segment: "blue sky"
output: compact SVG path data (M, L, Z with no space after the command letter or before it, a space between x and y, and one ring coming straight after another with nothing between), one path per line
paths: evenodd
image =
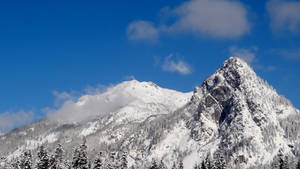
M1 99L0 110L0 121L11 121L4 130L9 130L17 124L24 124L44 116L44 107L54 107L57 94L65 92L80 95L90 86L95 87L102 85L116 84L133 77L140 81L152 81L163 87L169 88L181 91L191 91L195 85L200 85L205 78L216 70L228 56L234 55L244 58L252 66L259 76L266 80L281 94L286 96L296 107L300 109L300 83L299 79L300 67L300 2L284 0L253 1L247 0L242 1L232 0L199 0L129 1L114 0L110 1L17 1L1 2L0 9L0 77L1 81L0 86ZM19 120L15 117L24 117Z

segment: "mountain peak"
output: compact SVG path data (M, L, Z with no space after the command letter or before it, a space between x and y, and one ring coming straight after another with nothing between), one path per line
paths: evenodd
M233 57L229 57L228 59L224 61L224 65L232 64L241 65L249 65L245 62L247 61L245 61L241 58L232 56Z
M256 76L255 72L254 71L247 63L247 62L240 58L236 57L230 57L230 58L226 60L221 68L217 70L219 72L235 74L238 74L240 76L247 76L252 75Z
M161 89L158 85L151 81L139 81L135 79L126 81L120 83L115 86L114 86L110 89L116 88L114 89L120 88L124 89L125 88L140 87L153 87L157 89Z
M286 141L286 134L282 128L282 124L281 120L291 116L295 116L299 113L290 103L289 101L282 96L278 95L276 91L256 74L250 66L242 59L236 57L232 57L224 62L223 66L218 69L214 74L210 76L203 82L202 86L196 89L192 98L192 108L189 108L194 112L189 126L192 130L192 137L196 140L205 144L212 142L219 142L217 149L225 154L230 154L233 163L241 157L243 160L240 165L246 168L257 163L267 164L271 162L280 149L284 154L291 154L292 150L288 145ZM252 145L251 149L245 145L235 145L241 142L247 142L247 144ZM268 157L262 158L267 153ZM273 149L268 148L273 146Z
M158 86L152 82L140 82L136 80L132 80L128 81L125 81L119 84L107 88L105 92L90 94L83 95L74 101L70 101L65 103L58 109L48 114L48 116L52 119L68 123L79 122L85 122L94 118L99 117L110 114L123 114L123 118L129 115L131 121L135 120L139 120L147 118L146 114L143 118L143 111L145 111L149 114L154 114L161 113L163 108L165 114L172 111L186 104L191 96L191 93L184 93L173 90L162 88ZM156 113L156 109L161 111ZM135 113L138 115L131 115ZM158 105L164 105L159 107ZM151 108L153 107L157 109Z
M252 81L260 81L260 77L259 79L256 74L253 70L243 59L236 57L231 57L225 61L224 62L222 66L212 75L207 78L203 83L204 86L209 90L217 86L226 86L235 89L240 89L242 84L257 83Z

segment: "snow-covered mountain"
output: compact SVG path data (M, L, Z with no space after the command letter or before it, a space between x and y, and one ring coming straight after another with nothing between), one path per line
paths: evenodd
M187 110L193 117L188 120L187 126L191 131L191 137L196 140L200 149L194 150L191 154L195 153L200 157L205 157L204 152L209 156L213 156L215 160L217 155L223 155L226 159L228 165L242 168L246 168L263 164L268 164L272 163L273 159L279 155L291 157L291 160L297 151L299 151L300 132L299 128L300 124L300 112L292 106L290 102L282 96L279 96L274 89L256 75L254 71L242 60L237 58L231 58L226 61L222 67L204 81L201 87L195 89L193 96Z
M64 144L68 156L72 156L72 148L82 142L82 138L86 137L90 155L93 156L101 150L105 151L112 150L116 151L120 149L125 139L129 139L129 136L134 136L135 133L140 131L139 129L144 124L159 118L170 114L187 103L192 96L192 92L188 93L183 93L172 90L161 88L151 82L140 82L134 80L127 81L110 88L104 93L92 95L85 95L79 98L76 102L68 101L59 109L50 113L48 118L39 121L23 127L16 129L9 133L0 137L0 152L4 155L11 159L20 155L25 150L36 150L40 145L45 144L52 150L58 143Z
M254 168L273 165L279 155L293 159L297 156L300 149L300 111L293 107L291 103L282 96L278 95L274 89L256 75L252 68L239 58L231 57L212 75L207 78L201 86L195 88L194 92L188 93L183 93L172 90L161 88L151 82L127 81L115 86L100 94L82 96L77 101L65 103L60 109L55 111L47 118L15 130L5 135L0 137L0 152L10 159L21 154L26 149L36 150L39 145L45 144L52 150L59 142L63 145L69 154L65 155L70 157L74 146L78 145L84 136L87 141L89 154L91 158L101 150L107 152L124 150L128 152L129 165L144 168L154 159L162 159L170 168L174 161L183 160L185 169L192 169L195 164L207 160L217 161L223 159L230 168Z

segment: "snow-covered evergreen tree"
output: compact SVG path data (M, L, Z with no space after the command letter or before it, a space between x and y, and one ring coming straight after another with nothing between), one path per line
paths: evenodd
M121 161L120 169L127 169L128 167L127 154L127 152L123 152L122 154Z
M0 169L18 169L18 168L13 166L9 160L5 157L1 157L0 160Z
M43 145L39 147L39 152L38 150L37 156L36 169L49 169L50 167L50 162L49 158L48 153L44 146Z
M96 157L94 161L93 168L94 169L103 169L104 167L103 158L102 160L103 152L100 152Z
M117 164L116 158L116 154L117 156L116 152L111 152L109 155L108 159L106 161L106 169L115 169L116 167L116 162Z
M206 164L205 166L205 161L204 159L201 163L201 169L207 169Z
M158 166L158 165L155 159L152 159L151 166L150 165L149 169L159 169Z
M79 164L80 153L79 152L79 148L76 147L74 150L73 155L72 162L72 166L74 169L78 168Z
M280 159L280 167L278 168L283 169L289 169L288 156L282 156Z
M281 159L279 155L278 155L276 156L275 156L271 164L272 169L279 169L280 167L280 161Z
M21 158L20 163L19 165L20 169L33 169L32 162L32 156L31 151L26 151L22 154Z
M182 158L179 163L179 167L177 168L181 169L184 169Z
M13 169L21 169L20 166L20 159L18 158L16 158L11 161L11 165Z
M220 169L224 169L228 168L226 166L226 162L225 157L222 152L218 151L215 153L214 160L215 158L214 164L216 168Z
M87 151L86 140L84 139L82 144L77 148L74 151L73 157L72 166L74 169L88 169L88 162Z
M207 155L205 159L202 161L201 165L201 169L210 169L214 168L213 163L212 163L210 155Z
M50 169L66 169L67 167L65 163L63 153L64 155L64 150L61 144L58 144L58 145L55 150L54 153L54 155L50 158L50 162L51 166Z
M200 167L196 162L193 168L194 169L200 169Z
M162 169L167 169L167 167L164 163L162 159L159 164L159 167L157 168Z
M296 169L300 169L300 157L297 162L297 164Z
M177 167L175 163L174 162L171 169L177 169Z

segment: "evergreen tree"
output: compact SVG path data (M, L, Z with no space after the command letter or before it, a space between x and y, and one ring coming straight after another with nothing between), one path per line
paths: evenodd
M215 155L215 160L214 164L216 168L221 169L226 169L226 161L224 156L223 153L222 153L218 151L217 151Z
M20 166L20 162L19 158L12 160L12 164L11 165L13 169L21 169Z
M49 161L49 157L47 151L44 147L45 146L41 146L40 145L39 150L37 154L38 160L37 158L36 167L38 169L49 169L50 165Z
M277 156L275 156L271 165L272 169L279 169L280 167L280 158L277 154Z
M74 169L80 168L79 167L79 157L80 159L79 155L80 157L79 148L75 148L73 153L72 166Z
M297 162L296 169L300 169L300 157Z
M88 162L87 151L86 140L84 139L82 144L77 148L75 150L73 156L72 167L75 169L88 169Z
M128 167L127 154L127 152L123 152L121 159L121 164L120 169L127 169Z
M79 149L79 154L80 154L79 158L80 156L79 161L80 169L88 169L88 163L87 150L86 141L84 141L83 145L82 143Z
M103 169L104 167L103 161L102 158L103 154L101 151L97 156L95 160L94 159L94 164L93 169Z
M199 165L196 163L195 164L193 168L194 169L200 169Z
M19 166L20 169L30 169L34 168L32 166L32 156L31 151L25 151L21 157L20 163Z
M211 159L210 155L207 155L206 159L204 160L203 161L201 165L202 169L211 169L215 168L213 165L212 161L211 163Z
M111 152L107 161L106 165L106 169L115 169L116 167L116 152Z
M161 169L167 169L167 167L164 163L163 160L161 160L158 168Z
M280 159L280 164L279 168L282 169L289 169L288 161L288 157L286 156L283 157L282 155Z
M50 165L51 165L50 169L63 169L67 168L67 167L64 161L63 156L64 151L62 145L60 144L59 143L55 150L54 154L51 158L50 161Z
M3 169L15 169L11 163L12 162L8 161L6 157L1 157L0 162L0 168Z
M184 169L182 158L179 163L179 169Z
M204 159L201 163L201 169L207 169L206 164L205 166L205 161Z
M157 163L155 159L153 159L151 165L149 169L159 169Z
M88 165L88 169L91 169L92 167L92 163L89 159Z
M177 167L174 161L172 168L170 169L177 169Z

